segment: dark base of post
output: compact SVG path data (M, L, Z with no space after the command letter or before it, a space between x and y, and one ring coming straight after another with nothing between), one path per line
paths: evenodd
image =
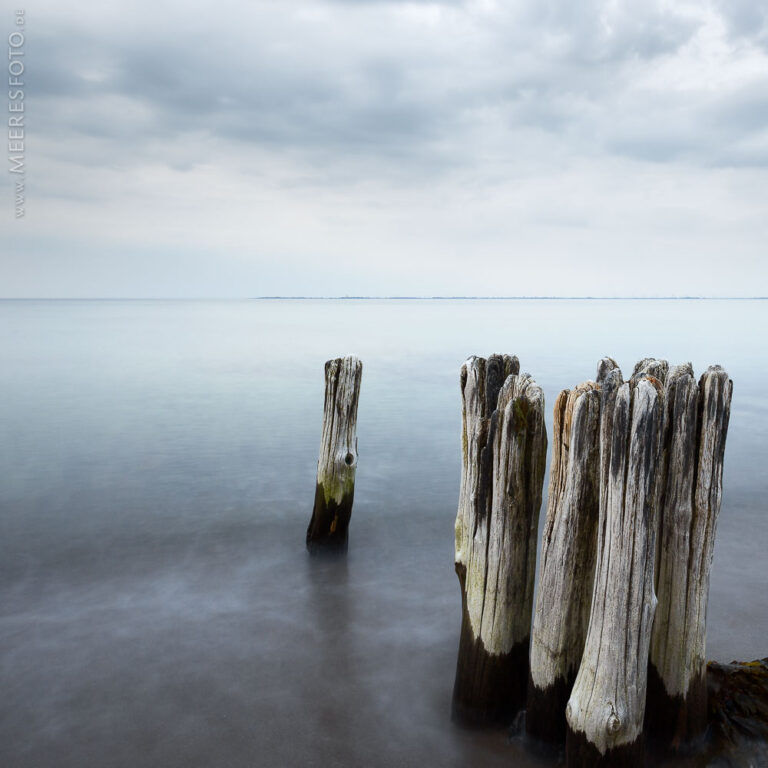
M457 566L462 592L462 623L452 706L452 721L466 727L482 727L492 725L510 725L517 713L524 708L529 662L528 656L529 646L528 638L514 646L509 653L498 655L490 654L485 648L481 640L473 635L466 606L465 581L465 568Z
M529 672L526 711L526 734L529 739L549 745L560 745L565 743L567 726L565 711L574 682L575 674L568 680L558 677L554 684L542 690L536 687Z
M306 535L306 545L309 552L313 554L323 552L343 553L347 551L348 537L348 528L351 516L354 492L345 496L339 504L332 500L326 503L322 484L317 484L313 513Z
M701 747L707 729L707 686L706 671L697 679L692 680L686 696L670 696L667 692L660 676L653 663L648 664L647 700L644 727L649 746L656 755L663 756L686 754L696 751Z
M585 734L580 732L575 732L567 726L566 747L566 765L570 768L642 768L645 764L645 748L642 734L632 743L622 745L608 750L605 754L601 754L595 745L588 741Z

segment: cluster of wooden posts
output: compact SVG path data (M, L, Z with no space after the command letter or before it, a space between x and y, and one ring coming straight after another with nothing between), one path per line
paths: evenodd
M537 537L547 445L542 390L511 356L493 355L487 359L472 357L462 366L463 470L456 529L455 565L462 589L462 625L453 701L454 720L472 724L507 723L524 708L526 733L532 740L566 744L567 766L642 766L647 738L662 753L694 745L706 728L705 628L710 567L721 496L723 459L733 384L721 367L710 367L697 383L690 363L670 368L665 361L642 359L626 383L615 361L606 357L598 364L597 379L560 393L554 407L554 442L535 609L532 618Z
M542 389L511 355L492 355L487 359L472 356L461 368L463 466L455 535L455 565L462 592L462 624L453 699L453 719L470 725L507 724L524 708L526 734L534 741L566 745L567 766L641 766L648 741L661 753L694 746L704 733L707 717L705 639L709 576L721 496L723 460L733 384L722 367L711 366L697 382L690 363L670 368L665 360L640 360L627 383L615 361L605 357L598 365L596 379L559 394L554 407L554 440L535 609L536 546L546 462L547 442ZM323 431L313 514L307 533L307 548L346 550L357 463L356 420L362 365L356 357L327 361Z

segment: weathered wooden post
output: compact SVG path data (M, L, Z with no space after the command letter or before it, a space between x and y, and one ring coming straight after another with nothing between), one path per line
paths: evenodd
M600 497L600 388L595 382L589 381L571 390L562 390L554 407L554 442L549 484L546 522L543 533L538 586L530 650L530 671L525 723L527 735L542 742L559 743L565 740L566 730L565 709L581 659L589 621L596 553L596 538Z
M469 521L476 516L473 510L479 505L484 508L488 501L490 471L486 447L490 417L496 406L499 392L507 376L519 374L519 362L517 357L505 355L491 355L487 361L483 358L474 356L469 358L462 367L460 380L462 400L462 470L458 511L455 526L455 560L456 568L466 569L470 548Z
M321 445L317 471L317 481L313 513L306 535L307 548L311 552L321 549L345 551L347 546L347 533L353 504L355 476L358 456L357 448L356 423L362 368L362 362L352 355L327 361L325 365L325 398Z
M599 435L600 453L600 509L607 508L608 483L610 472L611 444L615 411L615 403L618 390L624 383L623 375L617 363L611 357L605 357L598 363L597 380L601 390L600 437Z
M664 467L660 500L660 544L656 567L658 604L653 630L648 678L648 706L646 712L646 731L650 741L663 751L678 751L692 745L704 735L707 722L707 688L705 650L708 591L715 533L721 498L724 451L730 411L732 384L726 372L718 366L709 368L697 385L691 364L674 367L667 378L664 429Z
M542 390L527 373L520 375L517 358L495 355L487 360L473 356L463 365L461 375L463 414L463 468L456 528L455 566L462 590L462 624L453 699L453 720L474 725L508 721L524 704L528 671L528 649L535 569L535 550L546 454L546 434L543 411L544 401Z
M654 377L641 375L620 386L616 394L609 445L601 444L601 459L609 449L605 487L601 489L597 558L589 626L582 660L566 710L567 724L566 754L568 767L619 766L630 768L643 765L644 757L643 730L649 645L655 608L654 574L656 518L656 472L660 449L663 396L662 384Z
M636 381L645 376L650 376L656 379L663 384L665 383L669 369L669 363L665 360L660 360L653 358L644 358L636 364L630 381Z

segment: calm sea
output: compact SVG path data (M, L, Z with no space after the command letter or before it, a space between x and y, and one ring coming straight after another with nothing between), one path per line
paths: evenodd
M684 300L260 301L0 301L0 765L14 768L316 766L526 766L538 764L503 732L467 733L451 726L449 714L460 619L460 590L453 569L453 529L460 475L460 365L469 354L513 353L545 389L549 418L557 391L593 377L598 358L613 355L628 376L635 361L649 355L692 364L698 374L711 362L725 365L735 383L709 608L708 656L721 660L757 658L768 653L768 469L767 348L768 302ZM313 499L323 400L323 362L353 352L364 360L358 427L360 457L348 557L336 563L308 558L303 543Z

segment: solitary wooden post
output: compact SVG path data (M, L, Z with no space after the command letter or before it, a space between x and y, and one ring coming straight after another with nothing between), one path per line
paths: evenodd
M601 490L597 560L589 626L582 660L566 710L568 726L566 750L568 768L619 766L633 768L644 764L644 748L642 736L647 676L647 661L656 601L654 590L655 533L657 512L655 476L660 449L663 393L661 383L653 376L639 376L618 389L615 400L606 487Z
M600 389L595 382L589 381L571 390L562 390L554 407L554 444L549 486L546 522L543 533L538 587L530 653L530 672L525 722L527 734L537 740L552 743L564 742L566 733L565 709L581 659L588 626L593 586L600 493L599 429L600 425Z
M462 624L453 699L453 720L476 725L508 721L524 704L528 670L528 649L535 569L535 549L546 455L546 434L543 414L544 400L542 390L528 374L519 375L518 359L496 354L487 360L474 356L463 365L461 375L463 411L463 468L457 520L455 564L462 591Z
M327 361L325 365L325 400L320 455L318 463L316 491L312 517L307 531L306 542L308 550L312 552L320 548L345 551L347 546L347 533L353 504L355 476L358 456L357 448L356 423L362 368L362 362L352 355Z
M707 602L714 540L721 499L723 460L730 410L732 383L723 369L717 366L709 368L697 385L691 364L674 367L667 380L664 428L664 473L660 504L660 543L657 570L658 605L653 631L649 669L646 729L650 740L662 751L677 751L693 745L703 736L707 723L707 688L705 655Z

